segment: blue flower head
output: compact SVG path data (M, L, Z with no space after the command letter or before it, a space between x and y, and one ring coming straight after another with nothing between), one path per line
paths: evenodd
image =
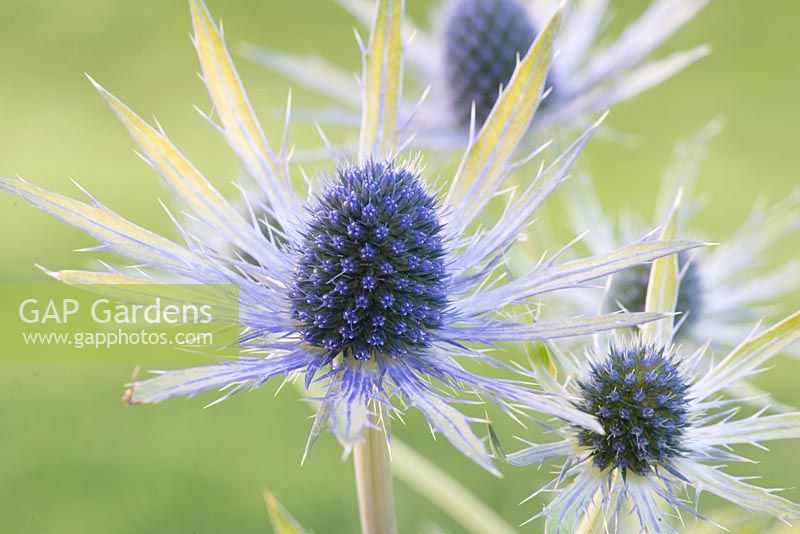
M542 395L528 387L519 373L502 379L465 370L458 360L481 362L511 374L514 369L492 358L484 347L499 343L584 335L654 320L659 314L613 314L537 323L508 314L508 307L556 290L575 287L625 268L700 245L687 240L641 241L600 256L565 262L546 259L512 281L502 276L504 254L526 228L540 204L562 181L596 124L533 178L527 188L512 198L496 223L475 232L477 218L499 193L514 166L512 160L537 107L550 60L559 14L546 26L517 67L480 134L472 138L445 195L431 189L422 169L398 156L403 54L402 25L404 6L402 0L379 0L373 12L373 28L364 55L361 138L354 161L337 157L335 173L307 180L311 194L295 192L286 139L275 152L255 115L219 30L201 0L191 0L194 41L215 114L207 117L236 154L256 188L243 187L245 210L235 208L159 129L152 127L98 84L94 84L135 141L142 156L176 192L196 226L190 231L175 219L182 242L159 236L117 215L91 196L88 203L46 191L23 180L0 178L0 186L99 239L103 249L131 259L135 268L120 272L62 271L50 274L67 283L139 283L165 280L238 286L242 345L248 356L211 365L167 371L133 384L128 398L132 404L152 403L211 390L225 390L224 399L274 378L303 376L306 387L323 388L308 446L329 426L349 452L377 414L400 415L407 406L422 411L432 428L481 465L493 471L490 455L470 424L478 421L452 406L464 394L477 394L509 411L521 409L567 420L571 424L603 432L595 417L573 406L567 398Z
M483 124L497 99L500 87L505 86L513 74L517 61L530 47L536 36L533 23L523 7L515 0L464 0L454 5L446 17L444 52L447 59L444 63L450 107L462 125L469 126L471 120L473 104L475 109L475 119L478 124Z
M330 358L340 353L359 360L367 360L379 354L396 358L431 347L432 333L441 327L447 309L448 279L445 264L444 229L441 222L436 199L427 192L417 174L392 163L370 162L341 167L310 208L310 216L304 234L290 294L293 317L303 323L302 336L308 344L328 350Z
M580 409L597 417L604 431L603 435L587 429L579 431L578 442L591 450L592 462L600 469L619 469L624 477L629 470L642 477L651 474L655 466L665 464L672 458L681 453L684 431L687 426L688 400L686 394L689 385L682 375L678 365L666 352L664 348L643 344L639 339L636 343L612 345L605 360L591 366L588 376L578 383Z

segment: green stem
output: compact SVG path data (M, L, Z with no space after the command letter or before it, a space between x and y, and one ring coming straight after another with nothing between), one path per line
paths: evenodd
M380 405L373 404L373 408L377 415L372 418L375 427L365 430L361 439L355 446L353 452L362 534L397 534L397 529L390 455L387 436L380 413Z
M392 444L395 475L432 503L444 511L468 532L475 534L514 534L518 532L483 502L443 470L419 454L406 444L394 439Z

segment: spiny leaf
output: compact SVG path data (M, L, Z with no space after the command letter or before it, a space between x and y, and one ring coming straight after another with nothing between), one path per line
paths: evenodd
M774 356L790 345L800 340L800 310L796 312L757 336L749 338L743 342L730 353L717 365L712 368L696 385L697 391L706 398L744 378L752 373Z
M5 190L19 196L39 208L80 229L99 240L109 251L135 259L145 264L162 268L183 274L192 272L202 261L192 252L161 236L134 224L110 210L92 198L90 204L48 191L19 179L0 178L0 190Z
M285 160L275 155L260 125L228 51L221 31L216 25L202 0L190 0L190 4L194 34L193 40L202 69L203 79L214 106L214 110L221 122L225 138L241 159L250 174L258 180L265 189L276 209L288 208L293 201L292 186Z
M670 314L663 319L646 324L642 328L642 337L645 342L667 344L671 343L674 333L674 313L676 308L680 283L677 255L673 254L655 260L651 268L646 297L645 312ZM660 235L660 239L665 240L674 239L677 233L677 223L680 200L680 192Z
M364 53L363 90L364 98L359 155L362 161L375 156L391 156L396 148L397 118L401 93L403 52L402 26L405 0L380 0L376 6L375 16L368 47Z
M223 196L177 148L169 139L164 132L151 126L111 93L89 77L96 89L106 101L139 148L142 156L192 209L199 219L219 230L229 242L235 244L256 258L264 259L266 251L270 252L270 258L281 257L270 242L254 231L252 227Z

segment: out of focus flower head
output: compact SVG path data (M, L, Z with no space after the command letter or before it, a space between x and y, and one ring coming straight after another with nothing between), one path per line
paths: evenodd
M680 314L676 336L680 342L696 348L708 342L714 350L729 350L738 344L743 331L747 331L755 321L776 319L781 311L776 303L800 289L800 262L794 259L776 266L769 262L779 245L800 234L800 190L796 190L772 205L760 200L733 234L716 246L678 255L682 279L676 309ZM703 206L702 198L695 194L697 180L711 140L721 127L721 121L714 120L691 139L676 146L672 163L663 175L653 220L647 222L636 212L624 211L616 221L606 214L589 178L584 176L569 185L563 196L569 220L576 234L587 232L581 241L595 254L614 249L618 244L646 230L647 225L663 219L670 204L668 200L681 190L683 201L677 224L694 237L711 240L694 219ZM598 300L602 300L602 309L607 312L621 310L644 311L650 267L643 265L614 274L603 289L562 292L555 298L567 303L574 314L598 309ZM739 382L739 393L762 398L763 402L776 403L745 382ZM724 198L710 199L713 204L724 203Z
M551 0L444 0L429 29L408 25L408 68L417 89L401 108L402 120L412 124L420 146L446 150L461 147L471 128L481 128L503 87L508 84L518 59L523 55L561 3ZM546 85L549 91L531 128L540 129L556 126L586 126L591 115L637 95L661 83L708 53L709 49L704 45L657 59L651 57L657 48L689 21L707 4L708 0L653 0L638 18L627 23L620 35L610 36L604 30L610 18L610 0L578 0L566 3L563 25L556 44L556 53ZM359 89L349 72L323 57L300 55L247 44L243 52L250 58L346 106L329 110L325 119L356 125ZM367 0L337 0L364 25L369 24L371 9ZM314 120L323 120L323 115L314 111Z

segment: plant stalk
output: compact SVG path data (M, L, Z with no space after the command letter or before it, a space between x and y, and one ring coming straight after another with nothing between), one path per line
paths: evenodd
M365 430L360 441L354 447L353 454L362 534L397 534L397 529L390 455L388 439L384 425L386 421L381 415L381 407L376 403L372 403L372 409L375 414L372 421L375 427Z

